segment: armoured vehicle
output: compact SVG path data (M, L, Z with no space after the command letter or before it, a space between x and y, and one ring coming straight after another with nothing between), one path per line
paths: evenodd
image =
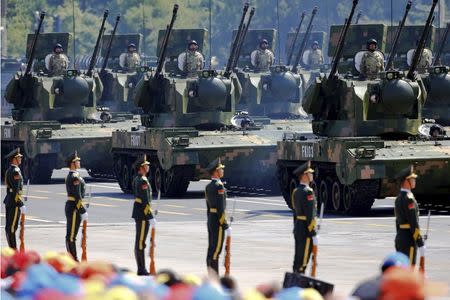
M450 126L450 66L442 64L444 60L445 52L449 53L450 46L449 37L450 23L448 23L446 29L441 38L439 43L439 47L436 49L433 64L429 69L427 74L423 74L422 77L428 92L427 100L424 107L423 117L432 119L441 124L446 126Z
M315 136L311 138L295 132L286 132L283 140L278 143L278 176L281 189L287 204L291 207L290 195L297 183L292 172L300 163L310 160L315 171L316 178L314 187L321 203L331 210L344 212L350 214L363 214L369 211L375 199L397 195L399 188L398 184L394 179L400 170L414 164L419 175L414 193L419 201L428 201L447 200L450 193L450 140L440 132L422 125L422 108L427 95L420 77L413 74L420 56L415 55L412 65L406 74L395 70L382 72L379 79L362 81L348 74L343 77L338 74L338 62L343 55L345 42L357 40L356 31L350 32L349 27L358 1L354 0L351 13L343 28L329 76L322 75L306 91L303 108L313 116L312 126ZM332 26L330 48L333 48L333 32L338 31ZM426 34L422 34L419 46L423 47ZM433 11L432 9L425 28L429 28ZM385 40L385 34L378 37L380 41ZM437 133L431 140L429 133ZM354 46L354 51L359 50L359 46Z
M188 77L178 68L177 56L186 50L187 42L193 39L197 41L200 51L204 50L207 33L205 29L172 29L177 10L175 7L172 19L167 31L159 32L163 37L158 44L159 59L157 67L146 73L136 88L136 104L143 109L144 113L141 117L141 125L126 131L113 132L112 152L114 157L114 168L116 176L123 191L131 192L131 179L134 174L133 162L144 153L151 164L151 181L154 186L160 181L162 193L167 196L181 196L186 192L189 182L208 178L207 166L213 160L220 156L227 169L226 180L228 185L237 185L248 188L275 189L276 139L282 137L282 131L276 128L260 130L247 115L235 115L235 106L240 97L241 88L237 79L229 67L222 73L206 69L199 72L196 78ZM230 52L230 60L234 61L237 45ZM166 69L163 73L163 63Z
M102 92L103 87L99 78L93 71L93 66L84 75L75 69L67 70L63 76L51 76L45 66L45 60L48 54L52 52L55 43L61 43L64 49L68 49L71 37L70 33L40 33L39 28L35 34L28 35L27 62L26 71L18 72L8 84L5 96L6 100L13 105L12 114L12 120L5 120L1 126L1 153L5 153L19 146L24 154L23 167L24 176L33 183L49 183L53 170L64 167L66 157L76 149L83 160L83 165L92 176L107 176L112 177L112 159L110 155L111 139L111 132L122 125L131 126L132 122L105 122L101 121L102 114L96 110L96 103ZM41 13L40 20L42 25L45 14ZM7 162L3 161L2 168L6 168ZM103 18L101 33L107 14ZM96 49L100 40L98 39Z
M119 15L116 20L116 24L112 33L108 35L103 35L101 51L102 61L102 66L99 75L104 86L104 91L98 103L99 106L105 106L109 108L111 112L136 112L137 108L134 104L133 98L134 94L134 89L141 78L148 68L144 66L130 69L126 66L125 59L128 45L132 43L136 45L136 53L141 54L141 47L143 38L141 34L115 34L115 30L119 21Z

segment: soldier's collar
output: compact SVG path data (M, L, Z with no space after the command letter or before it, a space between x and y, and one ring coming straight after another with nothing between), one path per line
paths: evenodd
M411 193L411 190L409 189L401 188L401 192Z
M69 168L69 172L73 173L77 173L77 170L70 170Z
M216 177L211 177L211 180L221 181L221 179Z
M309 187L309 184L303 183L305 182L300 182L300 184L305 186L308 187Z
M17 165L13 164L11 164L11 166L15 167L19 167Z

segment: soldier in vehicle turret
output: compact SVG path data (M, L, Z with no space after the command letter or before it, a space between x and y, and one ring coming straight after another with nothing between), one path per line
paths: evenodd
M433 55L432 51L428 48L424 48L421 55L416 69L418 73L425 73L430 66L432 65ZM411 65L412 59L414 55L415 49L410 49L407 53L408 66L409 65ZM416 41L416 46L418 43L418 41Z
M313 69L317 69L318 68L323 64L323 55L322 51L319 47L319 45L318 41L314 41L308 54L307 60L307 64L309 68Z
M268 41L266 39L262 39L259 44L259 47L251 53L251 62L254 68L255 68L255 72L265 72L269 71L269 67L273 65L274 59L274 55L271 50L268 49L269 45Z
M139 66L140 66L141 61L139 53L137 53L137 49L135 44L134 43L130 43L127 48L127 52L126 53L122 53L119 58L119 63L121 67L125 70L129 71L133 71Z
M68 67L68 63L69 63L68 57L64 54L64 50L61 44L58 43L54 46L53 53L46 56L46 67L48 70L50 75L53 76L59 76L63 75Z
M178 68L182 71L186 73L187 77L196 77L198 71L202 70L204 66L204 58L202 54L198 50L199 47L197 42L195 40L191 40L187 46L187 50L178 55Z
M363 55L361 61L360 68L361 78L372 80L377 78L379 73L384 70L384 57L382 52L377 49L377 42L374 38L367 41L367 51Z

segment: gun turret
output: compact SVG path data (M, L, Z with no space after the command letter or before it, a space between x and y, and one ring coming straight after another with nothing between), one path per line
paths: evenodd
M245 3L243 9L243 11L238 29L238 31L233 41L231 49L226 68L224 73L227 78L231 72L233 66L235 54L238 48L238 45L245 26L244 23L245 17L247 13L249 7L249 3Z
M292 70L293 73L297 73L298 69L298 65L302 57L305 50L307 41L308 41L309 35L311 31L312 27L312 23L317 12L318 8L316 7L314 7L306 32L301 45L299 49L299 51L295 60L294 63Z
M288 53L287 65L289 66L291 62L297 39L306 13L304 11L301 16L301 18L298 27L297 27L293 41Z
M440 44L438 52L436 54L435 61L434 59L433 65L441 65L441 58L440 58L445 46L448 36L450 27L450 23L447 23L446 29L442 38L440 42Z
M45 17L45 13L43 10L40 14L38 26L35 33L33 41L31 47L30 55L28 60L26 69L25 74L29 74L30 73L34 58L37 42L41 29Z
M412 5L412 1L410 0L407 3L405 11L403 18L399 24L395 36L390 52L388 61L386 65L388 69L393 69L394 67L394 59L396 55L397 48L398 42L400 35L405 23L407 16Z
M239 60L239 57L241 52L242 46L245 40L251 21L253 16L255 12L255 8L253 6L250 12L248 20L246 25L244 25L244 30L241 36L241 38L238 44L238 45L233 62L232 66L232 70L234 70Z
M362 11L359 11L356 17L355 24L355 25L359 24L360 17L362 16Z
M420 62L420 58L424 49L426 45L426 40L433 22L434 18L434 11L436 6L438 2L438 0L433 0L433 1L429 14L420 39L418 44L414 52L414 56L413 57L412 62L408 71L407 78L411 80L414 80L415 74L417 67L418 63Z
M91 58L88 70L86 73L87 76L91 77L92 75L93 70L95 66L99 50L100 42L105 29L105 23L108 16L109 12L108 10L105 10L102 21L98 36L94 50L93 54Z
M335 55L333 59L331 70L328 79L331 79L337 75L337 70L338 64L342 56L343 49L347 33L351 23L357 4L358 4L358 0L353 0L352 8L349 16L346 20L346 22L342 31L342 34L337 47Z
M101 71L102 72L106 69L110 54L112 45L116 32L118 24L120 20L120 15L117 15L116 20L109 42L102 66Z
M179 6L177 5L179 4L175 4L173 8L173 12L172 16L171 21L166 30L161 49L160 55L158 59L158 62L155 74L155 76L159 76L159 75L162 71L163 66L166 58L166 53L167 47L171 32L172 32L174 23L175 22Z

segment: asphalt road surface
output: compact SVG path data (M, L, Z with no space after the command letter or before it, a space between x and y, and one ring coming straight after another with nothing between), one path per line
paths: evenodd
M262 193L247 193L236 191L229 193L228 216L234 211L232 258L232 275L238 279L242 288L249 288L259 283L282 280L284 272L291 270L293 256L292 215L281 196L269 196ZM362 279L376 275L383 257L394 250L395 223L393 215L393 198L376 201L368 217L350 217L342 215L325 214L319 240L319 278L334 283L339 294L346 295ZM183 274L190 273L205 275L205 258L207 245L206 218L206 208L203 190L208 181L192 182L184 199L163 199L153 204L153 210L158 209L156 262L159 269L171 268ZM87 194L91 191L92 196L85 199L89 202L88 258L92 260L105 259L132 270L136 269L133 255L134 223L131 217L134 196L123 194L116 182L92 180L82 171L88 185ZM52 185L31 185L28 199L25 237L26 247L44 253L51 250L64 251L65 222L64 211L66 196L64 180L68 170L54 171ZM427 243L427 276L432 280L450 284L450 216L443 206L424 207L420 222L424 232L428 208L432 211L429 236ZM4 206L0 213L2 230L4 227ZM6 243L3 231L1 237L2 248ZM5 189L3 185L1 189L3 200Z

